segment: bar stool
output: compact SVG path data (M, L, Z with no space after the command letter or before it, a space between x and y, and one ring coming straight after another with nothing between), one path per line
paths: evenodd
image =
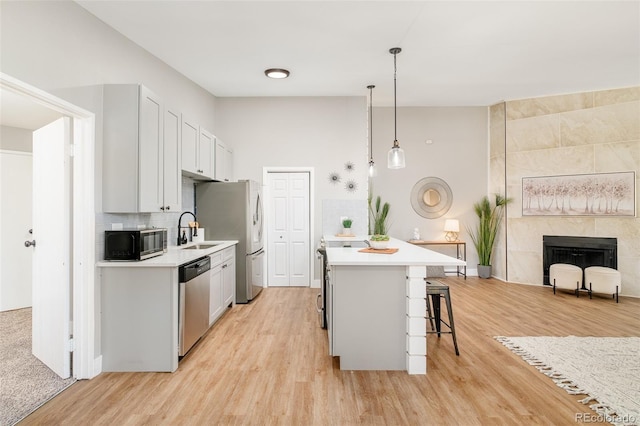
M459 352L456 337L449 287L441 282L432 280L428 281L426 280L426 305L428 318L430 322L432 331L427 331L427 333L437 333L439 338L442 333L448 334L452 334L456 355L459 356ZM449 323L445 322L441 317L441 309L440 304L442 296L445 300L449 319ZM444 324L451 331L441 331L441 324ZM431 309L431 302L433 305L433 313ZM431 301L429 300L429 296L431 296Z

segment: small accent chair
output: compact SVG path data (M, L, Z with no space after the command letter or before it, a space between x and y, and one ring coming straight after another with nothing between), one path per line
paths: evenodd
M566 289L573 290L578 298L581 285L583 272L581 268L575 265L558 263L550 265L549 274L550 283L553 285L553 293L556 294L556 287Z
M585 269L585 283L588 287L590 300L593 292L598 293L612 294L618 304L618 295L621 288L621 275L618 270L606 267L598 266L592 266Z
M427 333L437 333L439 338L442 333L452 334L452 336L456 355L459 356L459 351L456 338L454 321L451 302L449 287L441 282L433 280L426 280L426 304L428 319L430 323L432 331L427 331ZM440 306L441 298L444 298L447 306L447 308L449 323L445 322L441 317L441 310ZM451 331L441 331L441 324L444 324ZM433 304L433 313L431 307L431 303ZM434 319L435 321L435 328L434 325ZM429 299L431 296L431 301Z

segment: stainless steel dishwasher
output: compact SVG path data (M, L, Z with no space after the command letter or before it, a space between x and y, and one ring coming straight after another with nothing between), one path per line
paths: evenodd
M179 356L184 356L208 329L209 324L210 258L206 256L183 265L179 267Z

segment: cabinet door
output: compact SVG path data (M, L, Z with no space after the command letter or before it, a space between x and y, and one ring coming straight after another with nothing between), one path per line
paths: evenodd
M221 181L228 181L226 166L226 154L227 150L225 145L218 139L216 139L215 150L215 170L214 174L216 180Z
M158 97L144 86L140 86L139 115L139 212L159 212L163 206L163 186L164 182L163 151L163 119L164 111L163 106Z
M227 147L226 151L225 152L225 173L226 177L225 181L232 181L234 180L233 175L233 151Z
M235 253L234 253L233 257L225 261L222 266L223 270L223 306L226 307L233 304L234 300L236 284L236 280Z
M200 128L199 139L199 147L198 160L199 160L197 173L207 177L214 178L213 167L214 169L214 163L215 139L213 135L203 128Z
M163 166L164 172L164 184L163 197L164 203L161 209L168 212L179 212L181 209L181 171L180 167L181 149L181 114L174 109L166 108L164 118L164 162Z
M223 270L222 265L218 265L210 269L210 280L209 323L210 327L214 323L221 314L225 305L223 305Z
M216 138L215 151L215 180L227 182L232 181L232 152L223 142Z
M181 157L181 166L182 170L192 173L197 173L197 157L199 134L199 126L183 116L182 121L182 129L181 134L182 138Z

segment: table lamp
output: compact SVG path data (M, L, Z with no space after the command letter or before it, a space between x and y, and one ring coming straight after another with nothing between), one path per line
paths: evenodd
M459 221L455 219L446 219L444 227L444 231L446 232L445 237L446 241L457 241L458 239L459 225Z

